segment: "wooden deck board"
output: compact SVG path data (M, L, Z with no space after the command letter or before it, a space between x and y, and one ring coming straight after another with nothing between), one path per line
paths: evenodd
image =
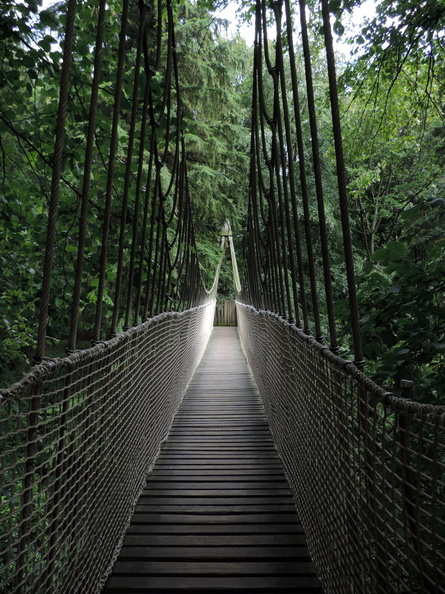
M140 498L116 563L104 589L105 594L122 594L134 592L173 593L263 592L268 594L281 593L322 593L321 587L310 559L301 525L294 507L292 497L270 434L261 404L240 348L235 328L218 327L214 329L208 348L195 374L153 471Z

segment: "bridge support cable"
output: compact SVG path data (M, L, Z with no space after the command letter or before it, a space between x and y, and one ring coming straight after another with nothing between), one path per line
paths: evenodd
M273 17L276 24L275 41L271 41L267 24L268 16L265 0L258 0L256 7L256 26L254 55L250 181L249 202L249 232L255 239L248 239L247 244L251 250L261 244L262 257L257 258L259 268L255 268L247 262L244 290L250 293L250 287L261 287L262 297L257 298L255 305L267 304L266 308L275 311L304 329L307 334L313 334L320 343L324 342L323 336L327 333L331 350L337 354L339 349L335 320L328 233L324 203L333 198L325 196L322 161L320 154L312 62L304 0L299 2L305 89L309 115L310 158L308 159L301 114L300 87L297 72L290 4L283 0L272 2ZM356 364L362 366L362 354L358 324L351 245L348 235L348 215L346 195L340 190L340 206L344 235L346 269L350 299ZM341 163L341 132L337 117L333 115L333 139ZM333 89L335 73L330 82ZM318 215L314 216L313 201ZM320 255L315 254L316 245Z
M182 131L182 108L173 23L172 2L153 8L138 2L139 27L129 43L128 18L134 20L135 15L127 0L123 0L121 18L117 66L111 73L109 65L102 66L102 53L110 50L108 37L111 18L104 3L98 13L95 59L85 150L85 166L79 206L80 211L76 271L72 281L73 291L69 351L76 351L79 338L79 323L82 341L86 338L84 316L91 316L85 303L85 292L96 306L93 342L103 340L162 311L195 306L213 297L203 286L197 264L185 160L186 152ZM62 74L63 91L61 98L60 132L55 140L62 159L64 130L63 113L70 98L69 75L72 62L73 41L81 24L76 16L74 3L67 24L66 62ZM96 120L98 104L103 98L102 79L105 74L114 77L113 118L109 135L105 139L103 129L99 129ZM50 272L55 253L48 260L42 293L41 322L37 362L44 356L50 298ZM102 234L103 238L99 270L91 268L89 261L96 256L87 247L89 236L97 232L97 221L87 213L92 203L103 221ZM106 188L93 188L96 195L92 195L91 162L102 160L106 175ZM54 238L57 231L57 195L50 205L51 215L48 231L48 253L54 252ZM91 292L84 277L99 274ZM135 62L125 64L130 42ZM127 122L122 119L122 95L128 112ZM55 166L55 176L61 177L61 166ZM103 154L103 147L107 147L109 154ZM101 137L100 150L96 145Z
M153 8L142 2L122 1L120 13L100 0L91 52L95 56L91 76L89 110L85 117L84 171L82 188L68 187L72 218L58 217L61 170L72 142L78 145L83 137L67 125L76 90L69 82L78 64L73 53L85 4L71 0L67 4L66 28L55 141L55 149L35 367L20 381L0 393L0 404L2 529L0 535L0 590L13 593L58 592L77 594L98 592L104 575L112 560L142 486L203 352L212 329L220 263L216 268L213 286L208 291L203 284L193 226L191 198L187 178L186 150L182 129L182 107L175 44L172 1L159 0ZM45 358L52 311L66 307L68 323L63 335L54 337L68 343L68 357ZM51 287L52 269L62 265L67 286ZM111 115L104 123L97 109L105 104ZM100 232L103 241L99 248L90 240ZM106 56L117 51L118 59L107 62ZM72 303L63 299L72 294Z
M364 366L363 353L362 349L357 300L355 288L355 274L353 262L352 244L348 212L348 202L346 184L345 168L338 97L335 64L332 34L330 24L329 8L327 0L321 0L323 20L323 27L327 60L331 106L337 168L337 175L343 234L343 239L349 294L351 323L355 354L355 365L362 370Z
M54 250L56 235L56 229L62 170L65 127L67 113L70 73L72 57L72 49L74 41L74 24L76 12L76 0L70 0L68 4L63 49L63 59L60 83L59 102L56 124L55 146L54 151L51 190L48 212L48 222L44 261L40 311L39 312L39 325L35 361L40 361L45 353L45 344L47 333L48 315L50 300L51 279L54 257Z

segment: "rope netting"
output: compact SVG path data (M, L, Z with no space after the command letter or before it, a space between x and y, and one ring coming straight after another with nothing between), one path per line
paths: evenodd
M219 266L212 289L207 291L202 282L193 229L182 126L182 111L175 44L172 3L160 0L154 6L123 0L120 8L101 0L92 10L88 2L68 0L63 63L60 74L60 90L38 336L35 366L22 380L0 394L1 477L0 584L1 592L58 592L78 594L98 592L113 559L138 496L209 337L213 323ZM72 79L80 73L72 52L83 26L82 9L97 16L91 71L89 109L84 123L86 135L78 134L70 110L78 95ZM68 357L46 359L45 348L54 335L55 313L68 308L69 331L66 335ZM80 190L62 176L67 143L72 147L72 133L84 156ZM92 248L90 239L100 234L102 238L99 251ZM73 271L69 271L67 255L75 253ZM108 53L118 57L107 64L102 57ZM93 347L79 349L89 338ZM63 267L63 287L59 278ZM70 231L64 231L68 218Z
M326 170L319 142L319 129L306 1L301 0L293 7L289 0L257 1L253 81L249 207L243 284L235 277L238 323L241 339L263 401L277 448L285 465L318 574L327 593L445 592L445 408L410 402L408 385L400 398L386 392L362 374L363 360L356 294L334 58L328 0L320 0L312 13L318 28L322 23L332 118L332 148L335 152L338 186L336 207L331 193L326 192ZM345 260L344 282L349 294L350 322L354 362L339 358L326 205L341 219ZM298 15L301 56L295 53L293 11ZM232 260L236 263L232 242Z
M295 497L297 509L304 527L311 555L325 591L338 593L363 592L370 593L445 592L445 519L443 506L445 490L445 408L420 404L389 394L369 380L352 362L346 362L277 314L238 304L237 313L240 336L262 398L273 435Z
M150 468L169 429L182 397L205 347L212 327L214 307L212 303L179 313L172 312L161 314L134 328L86 351L40 364L19 384L2 394L0 418L2 478L2 514L0 588L2 592L39 592L90 593L99 591L101 581L111 563Z

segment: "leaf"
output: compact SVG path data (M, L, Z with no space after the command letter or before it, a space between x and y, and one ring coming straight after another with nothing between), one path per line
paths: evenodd
M384 262L388 260L389 258L389 253L387 249L385 248L380 248L376 250L375 250L373 254L371 256L371 260L374 262Z
M363 315L359 321L361 322L359 323L365 323L372 318L370 313L367 313Z
M9 82L13 83L19 79L20 77L20 72L17 70L11 70L7 72L6 71L5 76Z
M403 355L408 354L410 353L410 349L406 348L404 348L400 350L395 353L399 356Z
M416 205L416 206L402 212L400 216L401 220L406 221L404 222L409 222L415 219L419 215L421 210L420 205Z
M371 256L371 260L377 262L385 262L391 260L399 260L403 257L406 252L407 248L405 244L401 242L396 241L392 241L387 243L385 247L376 250Z
M344 32L345 29L342 23L338 20L337 19L334 23L333 28L334 32L339 36L341 36Z
M52 36L48 35L46 35L43 39L38 42L38 44L44 51L49 52L50 52L52 44L56 42L56 41Z
M397 294L401 292L402 286L400 283L396 283L390 287L389 288L387 291L388 294Z
M404 255L406 252L407 248L405 244L401 242L395 241L391 241L386 246L392 259L401 259Z

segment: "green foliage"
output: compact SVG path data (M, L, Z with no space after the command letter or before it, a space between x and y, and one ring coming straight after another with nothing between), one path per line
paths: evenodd
M358 277L358 293L365 357L368 361L366 370L376 381L392 391L398 391L401 379L411 379L415 385L414 397L420 401L432 403L444 403L445 379L442 371L445 360L445 303L444 299L445 281L445 239L433 234L427 242L421 237L417 241L407 232L405 241L391 241L375 251ZM415 228L411 232L419 231L425 223L431 222L437 214L431 207L416 222ZM404 216L406 226L414 220L419 210L415 207ZM343 319L346 314L345 303L341 301L338 305L338 312Z
M373 254L373 264L367 265L359 279L359 296L364 314L362 325L366 354L375 364L374 370L377 380L396 389L401 379L411 379L416 385L415 398L425 402L442 402L445 391L445 379L441 370L445 362L445 306L443 298L445 286L445 267L444 263L445 241L440 240L429 246L421 260L416 259L412 253L407 253L407 246L400 242L391 242Z
M443 113L444 68L443 39L445 1L384 0L378 4L377 17L363 26L357 40L362 48L341 79L343 113L342 120L356 259L359 271L358 286L368 372L393 390L400 378L411 378L417 385L417 397L427 402L445 398L440 368L443 364L443 255L445 136ZM0 258L2 273L0 304L0 367L7 376L31 360L36 326L47 217L61 59L60 41L65 18L62 2L42 11L40 0L23 0L0 8ZM177 52L182 89L184 135L189 166L189 189L193 204L197 246L208 287L219 255L219 233L226 219L230 219L237 241L238 257L242 252L250 136L250 89L252 52L240 38L228 39L224 34L225 23L208 13L223 3L204 0L193 3L183 0L178 5ZM53 275L54 302L50 309L49 336L64 340L69 324L69 303L73 289L73 271L79 232L72 223L78 211L92 75L91 38L96 30L97 2L80 0L76 24L76 58L73 65L56 243L59 248ZM87 336L93 318L97 281L96 270L100 252L104 199L119 25L119 2L108 2L105 45L93 159L80 332ZM331 125L323 53L318 32L319 21L313 4L313 55L317 109L332 276L340 320L348 319L342 306L345 290ZM137 27L137 4L131 10L112 207L110 261L117 244L124 176L134 70L133 65ZM310 223L321 288L321 257L316 220L315 189L310 181ZM303 84L300 91L308 172L312 163L306 92ZM343 15L362 2L346 0L329 3L340 35ZM111 316L112 290L116 270L110 267L104 299L104 320ZM162 73L152 79L159 98L154 108L162 126ZM229 296L232 290L229 268L223 266L221 291ZM171 178L168 151L161 184L166 188ZM299 80L304 79L301 51L297 53ZM130 204L127 223L129 231L135 214ZM124 255L129 260L129 242ZM247 15L252 5L242 8Z
M443 100L443 35L444 3L421 3L408 0L385 0L377 4L377 17L364 25L356 41L360 46L356 60L351 62L340 81L344 97L343 129L354 240L359 266L358 287L359 309L362 314L363 337L368 373L391 390L398 390L400 378L412 379L416 383L415 397L426 402L443 402L445 398L443 378L443 244L444 139Z
M247 191L248 156L250 137L249 127L250 107L249 99L250 83L251 52L241 38L229 39L223 35L225 22L212 17L201 3L195 5L184 2L179 8L178 16L180 24L176 32L178 62L181 75L182 97L184 108L184 123L190 190L192 198L196 233L202 268L208 285L212 282L215 259L215 255L219 253L219 232L228 218L234 229L238 229L241 218L244 214Z
M4 268L1 312L3 339L0 344L0 360L7 361L10 368L29 360L36 329L38 300L47 223L46 213L51 184L51 168L54 145L54 131L59 91L61 54L59 45L65 17L60 3L38 13L36 3L27 3L9 10L8 16L12 33L0 39L0 53L3 58L0 68L1 129L0 158L2 175L0 182L0 233L4 250L0 255ZM97 3L79 2L76 24L76 59L73 63L62 180L60 191L56 259L54 264L53 285L54 302L50 310L49 333L62 338L67 335L69 303L73 285L73 266L77 249L78 231L73 223L78 213L92 75L91 38L97 18ZM110 109L112 98L108 86L116 67L115 50L119 25L118 2L110 2L107 14L103 75L99 98L98 123L95 152L93 156L92 177L98 190L91 196L90 223L86 245L87 256L86 283L94 280L101 240L102 201L107 171L105 156L109 150ZM91 300L88 296L82 304L81 328L91 325ZM115 185L116 207L122 193L122 178ZM126 140L127 116L124 111L122 121L121 140ZM128 94L132 80L130 67L124 84ZM124 161L125 156L121 148L117 159ZM117 235L114 227L111 238ZM129 54L133 51L129 42Z
M46 213L51 186L51 170L62 55L60 46L65 22L65 3L58 3L39 11L40 3L29 0L0 8L0 227L2 280L0 304L0 371L5 375L4 384L11 381L10 371L20 370L31 361L35 338L47 220ZM177 52L184 91L184 132L190 164L190 193L193 201L199 245L203 253L202 264L210 284L219 250L219 231L227 217L235 227L244 209L248 136L248 100L238 89L246 83L249 52L241 39L229 40L222 36L223 23L216 21L201 7L183 1L178 7ZM74 283L74 270L79 232L74 222L79 212L93 64L91 50L96 28L98 1L79 0L76 18L75 59L72 66L62 178L61 182L52 291L54 298L49 310L49 336L61 339L60 350L62 354L69 326L70 304ZM113 0L107 3L102 69L92 169L84 275L79 326L81 340L90 336L96 300L97 270L101 247L104 198L108 169L107 158L112 117L121 3ZM115 261L120 224L119 216L127 157L126 148L131 114L138 7L133 3L130 12L112 204L109 261ZM105 325L112 312L113 282L117 272L110 266L105 289L103 317ZM133 207L130 203L127 218L128 229L124 268L128 268ZM167 188L170 181L170 159L165 138L166 166L162 170L162 187ZM161 100L155 104L155 116L160 122L160 132L166 124ZM162 99L163 71L154 79L153 90ZM130 184L134 184L137 172L136 160ZM150 21L148 27L154 31L157 23ZM139 94L142 100L142 83Z

